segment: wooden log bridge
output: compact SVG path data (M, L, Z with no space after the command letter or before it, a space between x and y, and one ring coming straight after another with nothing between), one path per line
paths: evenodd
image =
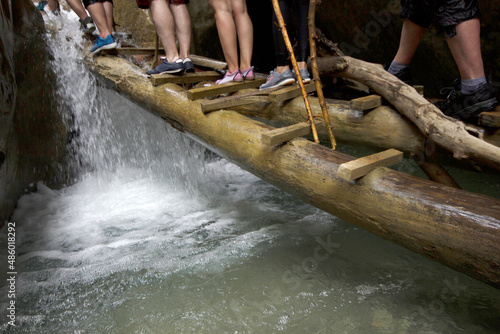
M92 59L84 59L87 66L113 89L162 118L215 152L266 181L323 210L398 244L493 286L500 289L500 200L434 183L383 167L378 167L360 179L349 181L336 175L340 165L355 158L302 138L296 138L277 145L269 145L262 140L264 134L276 129L257 120L246 117L234 111L223 109L206 114L201 111L200 103L189 99L185 89L171 83L155 87L138 67L124 59L113 56L99 56Z

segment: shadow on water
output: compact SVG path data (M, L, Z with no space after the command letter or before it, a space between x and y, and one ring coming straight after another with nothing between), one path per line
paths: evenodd
M16 328L1 323L0 329L14 333L305 333L496 333L500 325L500 292L486 285L386 241L298 200L213 154L144 110L100 85L81 64L81 41L74 35L78 28L72 15L63 11L61 30L49 39L59 80L58 95L61 113L69 115L76 135L73 142L76 158L68 164L80 172L73 183L59 190L52 189L39 182L37 192L22 196L12 220L17 224L17 243ZM8 285L0 287L0 318L6 319ZM0 248L5 256L6 238L1 238ZM0 277L4 283L6 270L1 272Z

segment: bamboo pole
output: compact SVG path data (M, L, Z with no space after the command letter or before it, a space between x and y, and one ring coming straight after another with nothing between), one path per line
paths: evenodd
M308 22L309 30L310 54L311 68L316 87L316 90L323 117L325 122L327 132L333 149L335 150L336 146L336 140L333 133L329 115L326 104L323 92L317 63L316 40L317 38L315 26L316 0L312 0L310 1Z
M315 142L319 144L319 139L314 121L312 112L307 93L302 79L294 53L285 25L278 2L278 0L272 0L273 6L278 20L280 31L282 32L285 43L289 52L291 61L294 69L297 76L297 81L301 90L304 101L306 108L309 122L310 122L312 134Z

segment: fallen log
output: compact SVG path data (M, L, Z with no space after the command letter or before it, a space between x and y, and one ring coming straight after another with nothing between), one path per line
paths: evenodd
M381 95L417 126L422 133L438 145L450 151L456 159L467 159L472 160L500 171L500 148L492 145L477 137L473 136L471 132L480 136L474 128L468 126L462 122L446 116L436 107L422 96L412 87L405 84L394 76L390 74L378 65L350 57L345 56L341 57L325 57L316 59L322 76L338 76L358 81L366 85Z
M101 56L93 59L84 59L87 66L111 87L136 103L141 105L212 150L255 175L321 209L396 243L500 289L500 200L444 186L380 166L357 181L347 181L336 175L339 165L354 158L302 138L292 140L284 144L271 146L261 142L262 134L275 128L230 110L221 110L204 115L199 103L188 99L186 90L174 84L154 87L138 67L121 58L110 56Z

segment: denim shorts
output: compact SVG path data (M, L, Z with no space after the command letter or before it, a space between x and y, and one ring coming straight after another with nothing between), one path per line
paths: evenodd
M445 32L446 38L450 38L456 35L456 31L455 26L460 23L480 16L480 13L477 0L401 0L401 18L406 18L418 25L425 28L429 27L432 22L444 28Z
M113 3L113 1L111 0L83 0L83 4L85 7L86 8L90 5L94 4L95 3L102 3L107 1Z

